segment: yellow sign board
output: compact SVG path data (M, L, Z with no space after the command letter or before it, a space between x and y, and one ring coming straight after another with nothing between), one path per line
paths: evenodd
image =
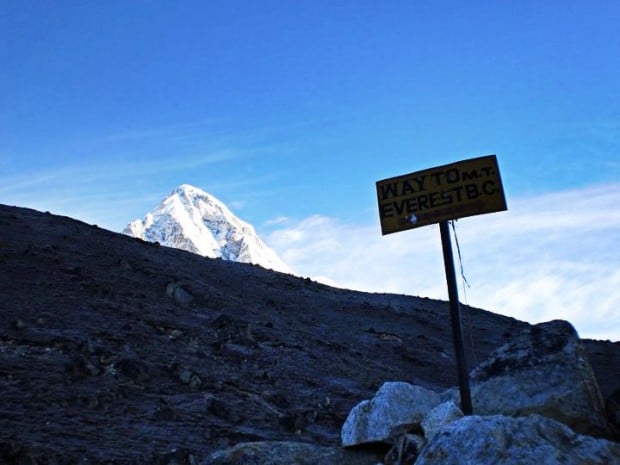
M489 155L437 167L379 181L376 184L381 226L383 235L463 217L506 210L507 208L496 156Z

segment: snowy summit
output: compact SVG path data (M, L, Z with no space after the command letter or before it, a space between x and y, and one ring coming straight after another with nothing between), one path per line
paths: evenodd
M141 239L184 250L211 258L220 258L233 261L256 264L272 270L288 273L293 272L259 237L252 226L236 217L223 203L203 190L187 184L178 187L153 210L141 220L137 219L128 224L123 233Z

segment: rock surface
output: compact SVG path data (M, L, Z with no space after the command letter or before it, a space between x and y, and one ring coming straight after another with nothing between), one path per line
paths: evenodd
M467 463L479 465L518 464L557 465L608 465L620 463L620 444L609 441L576 434L568 427L548 418L535 415L517 418L497 415L488 417L474 416L465 417L449 424L424 447L414 465L461 465Z
M529 328L493 353L472 372L475 413L479 414L464 421L463 413L451 400L437 405L438 395L432 392L403 382L385 383L372 399L364 401L353 408L342 429L343 446L352 446L381 441L393 444L384 459L384 465L397 465L425 463L538 463L578 463L601 464L614 463L618 458L619 444L575 434L580 429L589 434L613 436L604 414L601 395L582 347L573 328L567 322L553 321ZM458 391L454 388L448 392L458 395ZM493 415L499 411L505 415Z
M421 387L402 382L388 382L383 384L372 399L363 401L352 409L343 426L341 435L342 443L344 447L376 442L390 442L397 436L419 426L427 412L439 404L440 400L439 394Z
M569 323L562 321L554 321L533 326L493 353L489 358L474 369L471 374L474 414L485 415L497 414L519 416L535 413L554 419L571 427L578 433L607 437L611 435L607 422L603 400L585 351L575 331Z
M443 427L463 417L463 413L452 401L442 403L427 413L421 423L421 427L425 438L430 441Z

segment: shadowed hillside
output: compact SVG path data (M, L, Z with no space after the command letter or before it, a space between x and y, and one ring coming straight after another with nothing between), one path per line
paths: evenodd
M340 428L350 409L361 400L370 397L385 380L402 380L438 390L457 384L447 303L424 298L364 293L338 289L255 266L208 258L123 236L65 217L0 205L0 459L0 463L190 463L221 447L247 440L286 439L324 444L338 444ZM463 308L467 357L471 368L528 324L485 311L467 307ZM586 342L604 397L620 386L620 343Z

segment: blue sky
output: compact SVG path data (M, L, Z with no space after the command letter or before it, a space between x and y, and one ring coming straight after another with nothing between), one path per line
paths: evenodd
M408 243L435 243L436 229L403 233L394 238L380 238L374 184L377 180L472 157L497 153L510 211L457 222L463 235L465 271L481 278L469 280L468 303L529 320L567 315L583 335L620 339L620 290L617 204L620 188L620 7L619 1L472 2L362 1L159 1L55 2L3 1L0 21L0 202L69 215L116 231L149 211L179 183L198 185L228 204L238 216L250 222L301 275L323 276L327 282L370 290L386 290L444 298L442 269L427 252L434 248L410 249ZM372 263L412 264L412 271L396 284L386 267L368 271L365 280L354 276L369 256ZM565 299L578 281L590 299L567 312ZM497 232L485 239L495 255L481 253L478 228ZM540 311L522 296L538 293L548 309ZM574 226L565 220L573 213L576 203L587 210ZM592 217L608 219L594 225L582 221ZM505 272L496 260L510 264ZM351 239L339 244L338 235Z

